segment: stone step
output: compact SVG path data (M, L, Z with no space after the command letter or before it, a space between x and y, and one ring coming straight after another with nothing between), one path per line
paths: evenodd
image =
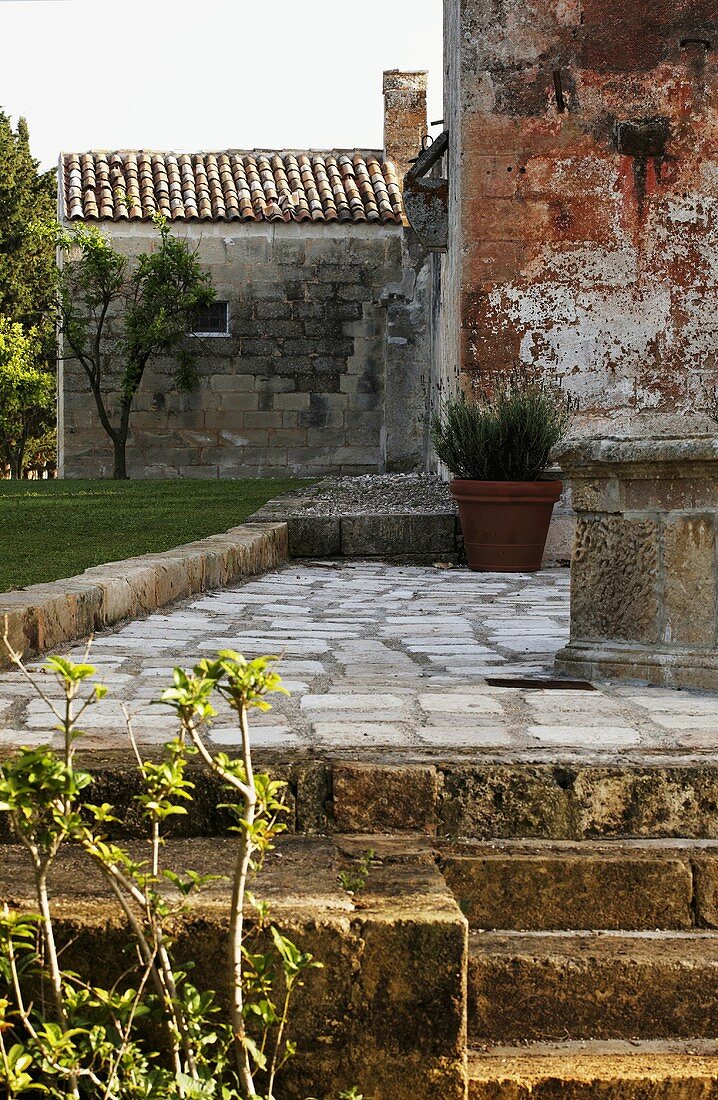
M379 751L371 754L362 749L362 761L357 763L355 750L318 752L257 749L256 766L288 781L292 813L289 826L299 832L380 834L408 830L443 838L581 840L686 838L691 839L718 839L718 765L700 757L625 755L620 763L607 764L584 758L555 763L555 753L542 754L459 754L439 760L432 753ZM125 836L138 835L136 770L130 752L80 751L77 759L97 777L86 793L91 802L112 802L122 822L118 829ZM225 800L218 784L197 770L192 773L199 786L191 815L172 823L178 835L207 836L225 832L232 819L216 806ZM146 757L154 758L158 750L144 749ZM0 818L0 839L8 835ZM0 746L0 760L11 748Z
M270 501L250 518L255 523L287 523L291 557L317 559L341 557L363 559L395 559L429 562L439 560L457 562L463 557L463 541L457 511L444 484L433 489L436 497L433 509L423 510L411 493L416 484L408 481L403 493L405 499L392 505L381 501L381 485L379 481L358 483L350 493L354 499L341 501L348 489L345 481L343 489L327 479L312 489L288 494ZM403 488L399 481L393 488L394 494Z
M477 1041L506 1043L568 1039L645 1039L710 1037L716 1034L718 1019L718 934L707 932L610 933L562 932L547 933L475 932L471 934L469 965L469 1033Z
M465 843L442 850L439 866L472 928L518 930L632 930L685 929L718 926L718 843L707 841L614 841L610 842L500 841L489 843Z
M274 921L301 947L323 963L323 969L309 971L293 1003L289 1034L298 1044L299 1055L289 1063L277 1092L289 1100L303 1100L308 1096L333 1096L352 1087L377 1100L465 1100L465 987L467 926L430 853L387 854L372 866L364 888L353 897L339 885L339 871L351 867L355 847L323 838L283 837L253 887L257 896L268 900ZM64 964L95 985L110 983L127 972L127 935L124 923L96 875L76 850L68 849L53 872L50 883ZM192 903L178 931L177 958L194 961L193 982L225 995L229 881L216 881ZM236 841L226 838L168 841L162 855L166 866L178 871L190 868L204 874L225 875L233 863ZM26 851L7 844L0 860L0 898L15 907L35 910ZM147 847L137 843L132 854L147 859Z
M594 1041L589 1043L568 1042L470 1052L468 1062L469 1100L714 1100L718 1095L718 1049L714 1042L698 1041L686 1043L644 1042L636 1044Z

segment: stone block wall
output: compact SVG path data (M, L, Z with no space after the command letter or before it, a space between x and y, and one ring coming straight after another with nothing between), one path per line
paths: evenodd
M692 430L707 431L707 423L698 415L704 381L718 377L718 12L714 0L565 0L495 0L445 0L445 124L449 130L450 240L444 263L444 385L469 384L474 372L525 363L556 371L581 400L583 429L596 436L627 425L634 434L655 433L658 417L665 432L685 433L685 417L695 418Z
M199 359L200 385L196 392L181 396L172 387L173 363L158 361L149 367L135 402L127 451L131 477L221 477L363 473L424 467L426 380L429 372L428 319L417 297L425 286L424 256L404 239L411 231L398 226L378 226L206 223L175 226L174 231L196 244L202 264L211 272L218 300L228 300L230 336L201 338ZM59 424L61 477L110 476L112 467L111 447L101 428L79 364L69 360L61 366ZM107 224L101 227L130 258L151 247L154 231L143 224Z

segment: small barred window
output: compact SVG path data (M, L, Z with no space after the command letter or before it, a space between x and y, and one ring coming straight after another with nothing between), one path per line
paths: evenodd
M198 336L224 336L229 335L228 301L215 301L208 305L201 307L195 312L192 322L191 334Z

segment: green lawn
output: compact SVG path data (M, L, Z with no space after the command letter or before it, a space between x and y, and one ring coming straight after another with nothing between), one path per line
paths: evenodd
M145 553L162 551L214 534L239 524L271 498L307 483L297 479L178 480L114 482L110 480L46 481L37 482L0 480L0 592L75 575L92 566Z

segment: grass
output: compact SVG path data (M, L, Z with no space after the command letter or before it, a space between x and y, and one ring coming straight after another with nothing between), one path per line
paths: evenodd
M309 482L296 479L178 480L114 482L110 480L46 481L37 482L0 480L0 592L76 575L88 567L147 553L165 551L238 525L270 499Z

